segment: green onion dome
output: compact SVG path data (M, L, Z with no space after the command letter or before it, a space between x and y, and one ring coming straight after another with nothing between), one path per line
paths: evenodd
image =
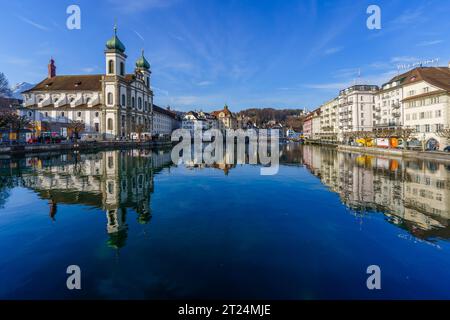
M150 64L146 59L144 56L144 51L142 51L142 55L141 56L136 62L136 66L137 68L146 69L146 70L150 69Z
M115 25L114 30L114 35L111 39L107 41L106 45L107 49L113 50L117 50L124 54L125 50L125 47L123 43L121 42L117 36L117 28Z

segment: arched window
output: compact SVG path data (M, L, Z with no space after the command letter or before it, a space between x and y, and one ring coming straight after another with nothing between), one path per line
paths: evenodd
M108 73L110 74L114 74L114 62L113 60L109 60L108 65Z
M113 104L113 95L112 93L108 93L108 97L107 102L110 106L111 105Z
M124 76L125 72L125 67L123 62L121 62L120 65L120 75Z
M113 119L109 118L107 124L108 124L107 128L108 126L108 130L113 130Z
M126 97L123 93L122 98L122 106L126 106Z
M135 99L136 98L132 97L132 106L134 109L135 105Z
M138 100L138 108L141 109L142 107L142 98L139 97Z
M148 88L150 87L150 79L148 76L146 79L146 83Z

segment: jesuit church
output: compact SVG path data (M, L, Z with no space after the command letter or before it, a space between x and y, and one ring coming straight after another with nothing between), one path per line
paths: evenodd
M149 63L144 56L144 51L136 61L134 73L126 74L127 58L124 45L117 36L117 28L115 27L113 37L106 43L105 56L105 74L91 75L57 75L53 58L48 66L48 77L29 90L23 92L24 102L23 114L34 121L36 133L47 131L57 132L64 136L70 136L70 122L75 121L80 121L84 123L84 133L98 133L104 139L114 139L129 138L131 132L153 132L153 94L150 83L151 72Z

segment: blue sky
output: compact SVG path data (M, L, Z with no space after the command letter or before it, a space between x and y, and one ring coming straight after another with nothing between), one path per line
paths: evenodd
M337 94L338 90L353 83L361 71L360 82L381 84L397 73L396 65L426 59L440 58L440 65L447 65L450 58L450 46L448 32L450 28L450 2L439 0L382 1L252 0L107 0L100 1L30 0L2 1L0 13L0 71L5 73L12 84L23 81L35 83L46 77L48 60L51 56L55 57L58 74L104 73L104 43L112 36L114 20L118 23L118 35L127 48L128 60L127 71L132 72L135 62L143 47L152 66L152 83L155 93L155 103L183 110L196 109L215 110L227 103L233 111L251 107L284 107L314 108ZM66 25L66 8L73 3L81 7L82 30L67 30ZM380 5L382 15L382 30L370 30L366 27L367 7L371 4Z

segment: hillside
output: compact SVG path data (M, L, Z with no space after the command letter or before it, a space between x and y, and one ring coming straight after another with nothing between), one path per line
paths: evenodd
M250 108L252 109L243 110L238 113L238 115L244 116L250 119L254 123L258 126L262 126L263 127L272 121L283 124L285 126L291 127L297 130L301 130L302 129L304 110L300 109L284 109L262 108L264 109Z

